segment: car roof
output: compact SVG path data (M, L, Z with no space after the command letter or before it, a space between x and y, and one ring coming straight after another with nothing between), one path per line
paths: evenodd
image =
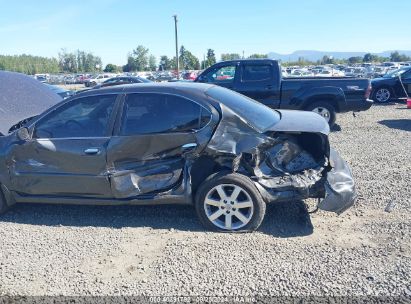
M193 95L204 94L204 92L215 85L212 85L203 83L183 82L178 82L158 83L152 82L154 83L147 83L129 84L106 87L101 88L93 90L89 90L82 92L75 95L76 98L90 96L106 94L138 93L150 92L151 93L168 93L172 94L179 93Z
M241 62L260 62L267 61L274 62L278 62L278 60L276 60L268 58L249 58L247 59L237 59L225 61L221 61L215 64L215 65L226 64Z

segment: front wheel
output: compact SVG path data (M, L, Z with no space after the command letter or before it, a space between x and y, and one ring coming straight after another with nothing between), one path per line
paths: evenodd
M207 228L211 230L225 232L250 232L256 230L262 222L265 214L266 205L253 182L246 176L234 173L227 173L221 172L212 175L204 181L202 185L198 189L195 201L195 206L197 214L202 224Z
M335 124L336 118L336 111L334 107L334 106L327 102L317 102L312 104L307 107L307 110L312 111L318 114L324 118L326 120L330 127L331 127Z

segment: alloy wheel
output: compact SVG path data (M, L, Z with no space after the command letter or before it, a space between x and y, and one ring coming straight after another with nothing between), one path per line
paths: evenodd
M330 111L327 108L323 107L317 107L312 110L312 111L320 115L321 116L328 122L330 121L331 115Z
M390 91L389 90L385 88L382 88L378 90L375 95L377 102L383 103L386 102L390 99L391 95Z
M221 229L228 230L234 230L239 229L247 225L252 218L254 210L254 205L250 195L244 188L234 184L221 184L214 187L208 192L204 201L204 210L209 221Z

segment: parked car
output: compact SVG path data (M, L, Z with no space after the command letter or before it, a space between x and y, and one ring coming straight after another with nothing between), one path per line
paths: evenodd
M96 85L101 83L106 80L113 77L115 75L111 74L99 74L84 81L85 86L88 87L92 87Z
M37 116L7 136L0 137L0 179L1 185L0 212L4 213L14 204L23 202L93 204L147 204L170 203L193 204L200 220L207 228L220 231L252 231L257 229L263 220L267 204L314 197L323 199L318 206L323 210L341 213L352 205L357 197L350 169L337 153L329 147L327 123L318 115L308 112L280 110L276 111L233 91L207 84L195 84L187 83L145 84L126 86L117 86L80 93Z
M70 96L74 95L74 92L69 90L66 90L60 87L54 85L46 84L45 82L44 86L45 85L52 91L57 94L63 99L69 98Z
M36 79L41 82L44 83L48 82L50 78L50 75L48 74L36 74L34 75L35 79Z
M407 66L388 73L380 78L376 78L372 80L372 92L371 96L374 101L380 103L384 103L389 102L395 99L402 98L406 97L405 89L409 95L411 92L411 67Z
M99 84L93 87L93 89L97 89L103 87L119 85L125 84L140 83L148 83L153 82L145 78L136 76L119 76L121 77L116 77L110 78Z
M197 77L196 82L203 82L215 84L234 90L254 99L272 108L305 110L309 111L313 111L321 115L332 126L335 122L337 112L358 111L363 111L369 109L374 101L368 99L371 89L370 80L366 79L346 78L335 78L331 77L321 78L291 78L283 79L281 73L281 67L276 60L264 59L260 60L256 59L246 59L221 62L210 67ZM228 77L221 77L221 75L231 75Z
M184 80L188 80L193 81L197 78L197 73L195 72L187 72L185 73L184 73L182 77Z

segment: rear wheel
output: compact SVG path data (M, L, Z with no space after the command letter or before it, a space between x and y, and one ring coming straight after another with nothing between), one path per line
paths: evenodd
M334 107L334 106L327 102L315 102L307 107L307 110L312 111L318 114L324 118L326 120L330 127L331 127L335 124L336 118L336 111Z
M209 177L198 189L195 201L196 212L202 224L207 228L211 230L226 232L250 232L255 230L260 226L265 214L266 206L259 192L252 181L246 176L234 173L218 173Z
M392 98L392 94L390 89L385 87L381 87L383 88L379 88L374 92L373 96L373 100L378 103L385 103L390 102L391 98Z
M3 192L0 187L0 215L6 213L10 208L7 204Z

